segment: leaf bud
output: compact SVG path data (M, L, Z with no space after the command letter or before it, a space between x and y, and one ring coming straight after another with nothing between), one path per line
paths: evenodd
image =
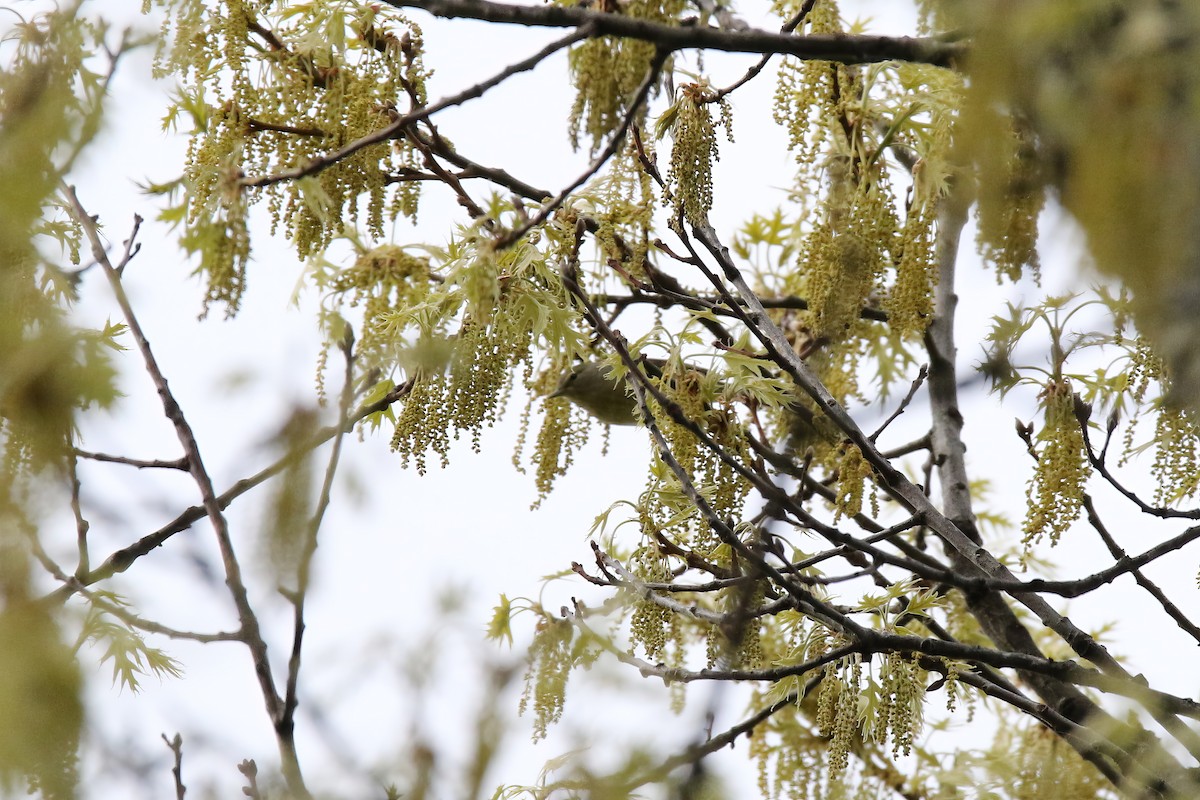
M1108 435L1111 435L1119 423L1120 419L1120 411L1119 407L1114 405L1114 406L1107 418L1106 431Z
M1073 393L1072 397L1074 414L1081 426L1086 426L1091 416L1093 409L1092 404L1083 400L1079 393Z

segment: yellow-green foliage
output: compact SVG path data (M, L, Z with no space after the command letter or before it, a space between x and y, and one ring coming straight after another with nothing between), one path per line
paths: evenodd
M10 582L6 607L0 613L0 708L4 722L0 727L0 787L7 795L16 786L27 783L32 791L40 790L46 800L68 800L75 797L77 779L76 756L84 715L81 699L81 676L72 649L62 643L57 623L42 605L29 601L14 601ZM19 554L6 545L2 551L4 558L16 561Z
M1156 481L1154 501L1161 506L1173 506L1195 495L1200 478L1195 462L1200 442L1193 410L1170 402L1173 387L1160 358L1143 337L1129 338L1129 294L1100 289L1093 295L1066 295L1050 297L1031 309L1010 305L1005 314L995 316L982 369L1002 395L1020 385L1038 386L1045 420L1036 441L1041 445L1036 469L1029 485L1030 506L1024 525L1026 546L1049 534L1052 542L1077 518L1081 509L1083 488L1091 469L1086 457L1079 416L1087 417L1094 451L1105 447L1102 438L1113 434L1100 426L1098 409L1110 409L1104 426L1122 424L1116 466L1123 466L1148 449L1154 450L1150 473ZM1031 343L1042 327L1049 335L1046 366L1015 363L1012 356L1019 342ZM1109 357L1108 367L1074 367L1081 351L1098 350ZM1095 311L1101 306L1108 314L1081 331L1075 328L1086 318L1080 312ZM1138 434L1148 419L1154 426L1153 436L1143 442Z
M1042 168L1034 152L1030 130L1012 120L1007 135L989 137L986 141L987 148L979 158L980 168L977 214L978 218L977 240L982 255L996 266L998 280L1003 277L1016 282L1028 267L1038 279L1040 264L1037 251L1038 219L1045 201L1045 184L1040 173Z
M249 207L266 196L275 226L282 225L302 258L319 251L365 210L365 228L381 238L386 220L416 213L416 184L402 182L387 203L389 176L417 165L418 154L408 138L366 146L311 177L274 184L265 189L246 189L242 180L305 167L310 161L347 145L389 124L406 110L425 103L427 72L423 66L421 29L394 11L366 2L262 4L228 0L215 6L194 0L162 0L167 12L159 69L186 79L163 125L172 129L185 120L191 127L183 207L167 211L167 218L184 225L183 247L200 257L197 270L207 278L209 302L222 301L233 314L242 295L250 249L246 220Z
M746 434L733 412L720 404L721 374L713 369L702 374L673 358L664 363L660 387L681 412L738 462L743 462L750 456ZM656 403L652 403L655 420L675 459L715 515L724 520L740 520L743 503L749 492L749 484L711 449L701 443L688 427L677 423ZM666 464L656 457L651 464L647 487L638 504L645 536L659 533L707 555L719 548L720 543L708 522Z
M1200 273L1196 269L1200 247L1196 237L1200 182L1179 178L1200 173L1200 151L1191 144L1200 140L1200 4L1140 0L1072 0L1059 3L990 1L975 3L971 27L978 32L969 65L974 97L973 143L998 137L996 107L1012 111L1035 129L1040 164L1022 170L1056 186L1064 204L1083 228L1097 265L1132 289L1139 328L1154 339L1174 375L1177 392L1194 407L1200 394L1200 358L1194 344L1200 332L1194 311L1200 291ZM1012 184L1015 177L993 172L992 181Z
M1156 446L1155 460L1150 470L1156 484L1155 503L1164 506L1175 505L1195 496L1200 485L1200 429L1196 422L1195 412L1188 408L1164 406L1160 409L1153 438Z
M932 312L932 287L936 281L933 239L937 203L948 189L954 169L951 154L954 124L963 96L962 78L949 70L913 64L852 67L821 62L784 60L779 75L774 104L776 121L786 126L799 168L798 193L808 193L823 181L822 208L797 259L798 270L785 289L810 299L810 314L805 326L808 335L836 343L863 332L846 331L870 293L877 293L898 338L922 334ZM836 3L815 4L804 23L811 33L843 33ZM890 164L893 157L904 160L913 177L907 194L901 199L891 186ZM797 3L778 8L785 17L795 13ZM903 223L898 218L896 206L903 206Z
M652 179L641 166L634 143L630 142L612 161L607 171L592 184L593 191L583 193L582 198L596 203L589 211L599 226L594 235L601 263L613 260L632 276L639 279L644 273L645 263L650 246L649 233L653 227L653 216L656 206Z
M543 616L539 621L533 642L528 653L529 664L525 674L525 687L518 710L523 714L532 707L534 714L534 741L544 738L550 725L558 721L562 713L568 679L572 670L581 666L591 666L600 650L588 637L580 634L570 621Z
M806 298L808 310L780 312L775 315L799 352L807 355L835 398L859 397L860 371L872 364L883 395L909 359L903 342L920 337L930 320L937 265L933 246L938 204L949 189L955 169L951 152L954 124L963 93L962 80L948 70L914 65L857 67L785 60L775 94L775 118L788 126L799 168L796 195L814 208L795 226L801 231L792 270L761 264L756 273L773 290ZM834 4L817 3L807 21L814 32L838 32L842 30ZM884 331L859 316L865 306L887 311L889 322ZM912 173L903 194L895 188L892 173L897 160Z
M904 222L897 247L899 251L895 279L882 304L889 315L889 325L902 336L921 335L931 318L933 307L933 288L936 283L935 222L939 203L946 195L957 171L952 154L954 131L964 92L962 76L950 70L915 64L900 64L893 67L894 77L879 72L871 83L874 101L867 106L873 116L878 117L877 128L886 126L884 135L876 147L893 147L911 157L911 187L904 204Z
M606 136L617 128L628 111L630 100L647 75L655 50L654 43L637 40L597 36L572 47L569 58L572 81L576 89L576 97L569 116L569 134L573 146L578 148L581 132L590 139L589 150L593 153L600 149ZM685 7L683 0L633 0L619 5L611 0L600 3L602 10L648 21L672 24Z
M574 455L587 441L592 424L581 416L572 416L570 403L564 398L548 398L543 405L544 414L543 423L539 430L532 457L535 468L534 480L537 491L537 505L548 496L557 478L565 475L574 460ZM518 469L523 469L521 455L532 411L532 397L522 417L521 434L514 453L513 462ZM563 371L547 371L544 375L551 379L532 384L533 389L543 395L549 394L556 386Z
M816 723L823 736L829 738L828 767L832 779L836 781L848 767L851 749L855 746L860 734L859 704L862 675L862 664L859 656L851 656L826 668L818 691Z
M1154 447L1154 461L1150 471L1156 482L1155 503L1164 506L1177 505L1194 496L1200 486L1200 428L1196 421L1196 412L1191 408L1168 402L1171 386L1162 361L1143 338L1129 344L1128 371L1122 375L1124 392L1135 411L1131 413L1123 434L1123 453L1120 463L1124 465L1148 446ZM1135 442L1139 423L1148 412L1153 416L1155 429L1149 443L1139 446Z
M395 329L391 320L396 312L420 307L433 291L432 268L428 257L415 255L395 244L385 244L369 249L360 245L358 255L353 265L333 275L329 287L350 308L361 307L363 316L362 330L358 337L358 358L368 366L374 366L388 360L395 345Z
M887 753L894 757L909 753L915 748L914 737L922 728L926 675L911 656L893 653L885 656L877 669L869 667L861 658L852 655L831 664L819 672L819 683L805 691L804 679L787 681L788 689L799 695L795 703L772 715L751 738L751 754L758 764L759 788L764 798L810 798L814 800L854 797L871 797L886 787L893 791L906 783L890 764ZM842 644L836 637L817 631L803 641L793 637L791 650L781 663L798 663ZM776 701L781 693L777 686L758 699L758 705Z
M849 337L851 329L859 320L859 314L886 267L898 225L891 203L892 195L882 174L861 182L853 162L847 157L831 159L829 166L830 193L824 222L815 229L805 245L803 282L809 298L809 310L815 337L836 346Z
M914 655L890 652L883 656L878 683L872 681L868 697L868 717L874 715L873 725L869 730L870 739L881 744L891 739L891 752L894 757L911 754L915 735L922 730L925 687L925 671L918 666Z
M721 114L719 121L714 123L710 110L711 102L707 83L689 83L679 89L680 99L661 116L656 125L659 138L669 131L672 137L672 148L666 180L666 192L664 202L673 205L675 218L680 217L689 224L702 225L707 222L707 214L713 203L712 171L714 162L720 159L715 128L724 126L728 139L732 141L731 111L727 102L722 99L719 103Z
M76 3L64 7L36 15L30 7L6 16L0 76L0 300L0 718L0 793L14 796L28 791L52 800L76 797L76 752L84 722L81 675L74 650L65 643L60 607L39 601L42 590L28 569L39 541L39 504L55 486L63 486L78 412L90 405L108 405L116 396L114 371L108 359L125 327L112 323L94 331L72 326L62 310L74 299L76 277L66 270L81 263L81 226L67 221L59 184L99 128L109 64L95 53L124 53L102 27L78 18Z
M451 436L457 440L460 431L470 431L473 449L478 451L482 428L491 426L501 410L516 369L530 357L528 331L504 324L514 319L502 306L490 325L471 317L465 318L458 330L447 372L418 371L414 376L415 383L397 420L391 447L402 456L405 464L414 459L419 471L423 473L426 467L425 456L430 450L440 456L443 466L447 465Z
M1048 796L1070 800L1089 800L1109 796L1110 786L1101 773L1051 730L1036 724L1026 724L1019 727L1001 725L991 752L990 768L1001 777L1014 800L1042 800Z
M343 314L361 307L364 321L360 350L366 367L375 368L389 388L404 379L414 382L395 421L392 447L423 473L428 453L437 454L444 466L452 443L465 430L477 450L484 427L490 427L504 410L514 380L520 377L541 395L548 393L573 356L584 351L576 310L568 302L554 266L536 235L504 250L495 250L485 221L461 229L445 248L415 247L384 245L368 248L354 240L359 255L349 267L339 270L323 258L315 264L316 283L327 290L324 315L334 339L346 323ZM544 495L587 436L582 427L569 431L567 409L560 403L546 419L533 454L540 497ZM560 368L533 379L535 345L557 355ZM508 219L514 211L496 200L488 214L495 219ZM553 255L564 243L551 235L544 244ZM522 429L528 429L528 409Z
M467 431L474 447L504 409L517 375L539 402L577 359L598 357L578 306L562 286L565 269L589 292L640 288L651 276L655 192L632 144L597 178L524 239L499 247L495 236L528 220L527 209L496 198L442 248L385 241L387 221L416 214L417 184L396 179L427 164L422 142L404 138L375 143L316 173L251 189L253 179L299 169L393 122L427 100L420 28L387 6L374 3L160 0L172 39L159 55L159 68L183 80L165 124L191 129L182 203L164 212L207 280L207 299L238 309L251 250L247 214L265 197L273 222L311 262L331 342L357 330L357 362L371 398L407 383L391 440L402 461L423 472L432 453L445 465L454 440ZM752 218L733 249L740 258L767 251L750 278L767 293L803 299L772 315L839 403L866 399L864 364L876 369L881 396L912 361L905 344L918 341L932 315L939 203L968 179L966 153L980 166L980 238L1001 274L1015 279L1036 262L1036 222L1047 184L1057 185L1095 239L1099 259L1110 267L1143 246L1115 240L1104 205L1144 174L1178 168L1162 120L1194 133L1193 75L1154 47L1139 52L1133 33L1158 43L1158 28L1109 30L1100 25L1112 2L1072 0L1056 6L1015 0L1008 28L984 7L979 61L977 125L1004 125L993 151L954 150L964 82L949 70L915 65L848 66L784 58L775 95L775 119L785 126L799 171L792 198L801 209ZM656 450L634 514L642 538L625 561L636 583L670 582L683 564L758 581L710 592L623 595L628 650L669 666L683 666L704 641L709 665L794 667L854 640L803 616L802 591L834 604L814 569L800 569L792 596L768 583L718 530L729 530L779 566L786 543L744 522L750 486L729 461L769 476L765 450L752 451L749 434L773 425L805 472L800 501L821 494L835 523L877 508L873 470L860 448L842 438L785 376L770 374L757 343L725 315L738 340L702 371L693 354L710 343L694 331L725 308L701 310L678 336L656 327L630 349L667 352L648 409L682 475ZM70 225L38 230L57 174L42 141L83 142L93 123L90 109L67 103L77 80L99 95L78 61L44 46L56 37L78 56L87 29L67 27L21 45L32 54L1 75L0 178L19 188L0 201L12 224L0 227L0 255L11 268L1 279L0 396L7 470L0 478L0 519L24 532L13 475L33 463L32 452L64 453L77 407L109 397L104 355L120 330L81 337L61 326L37 285L39 233L75 246ZM888 757L929 761L918 745L930 663L905 652L848 655L765 688L756 701L796 700L763 722L750 743L767 797L837 798L908 791ZM1073 386L1096 401L1155 410L1157 503L1168 504L1197 494L1196 417L1163 404L1164 370L1145 345L1129 346L1127 373L1080 378L1066 368L1076 346L1058 312L1069 300L1052 299L1034 313L1014 308L992 340L1001 389L1039 380L1044 410L1023 541L1056 540L1079 515L1089 470ZM0 735L0 778L32 772L51 796L71 783L69 752L79 731L78 674L51 621L10 602L0 616L0 674L5 703L36 724L38 691L62 700L61 720L27 742ZM701 78L682 86L658 124L672 139L664 199L682 222L702 225L713 205L718 126L730 133L729 106ZM573 144L586 137L594 153L621 123L655 53L647 42L594 37L573 47L569 62L577 93L570 120ZM600 648L581 622L542 615L531 651L522 710L533 709L535 739L560 718L571 670L591 663ZM845 612L882 630L923 635L919 620L935 602L945 610L945 627L963 644L988 643L959 591L942 595L874 573L886 591ZM1095 797L1100 789L1076 755L1054 752L1055 739L1032 729L1008 736L1013 796ZM539 501L571 464L591 425L560 398L548 398L531 456ZM1136 206L1120 233L1157 233L1148 255L1170 261L1189 248L1161 226L1194 232L1182 210L1200 189L1163 187L1167 210L1140 184L1128 193ZM134 687L140 660L169 673L174 662L97 612L85 622L85 638L107 643L117 681ZM1051 328L1051 365L1035 377L1010 362L1016 344L1040 318ZM672 24L684 11L684 0L600 2L599 11ZM836 3L818 0L797 35L843 33ZM1054 86L1014 62L1025 47L1040 70L1065 53L1076 60ZM273 507L281 532L307 517L289 489ZM490 634L509 638L510 603L504 599ZM1066 90L1084 97L1086 113L1075 119L1064 113ZM1163 22L1148 0L1130 0L1136 19ZM353 248L341 269L325 250L339 238ZM3 596L24 579L0 559ZM712 623L712 612L748 620L740 631ZM1098 159L1114 152L1145 154L1113 168ZM514 462L520 465L532 413L530 400ZM1167 87L1178 87L1183 109L1166 108ZM299 462L286 477L301 485L312 478ZM281 546L274 560L294 567L297 554ZM997 86L1015 79L1028 86L1002 95ZM670 601L692 605L694 618L666 607ZM1066 157L1064 172L1037 148ZM799 1L778 4L785 17L799 11ZM1132 121L1111 118L1127 102ZM48 666L36 675L26 651ZM1120 329L1102 342L1125 346ZM0 555L16 548L0 533ZM1152 304L1158 284L1143 283Z
M104 93L103 65L85 60L97 48L104 30L75 17L73 9L33 17L13 29L6 44L7 61L0 70L0 187L0 316L0 445L8 471L62 462L78 409L94 403L107 406L116 396L108 357L124 327L112 325L97 331L76 330L64 321L59 303L70 300L74 288L59 259L43 257L43 252L63 255L74 264L80 263L78 225L66 222L54 195L60 174L96 134Z
M775 97L774 120L788 131L790 147L799 165L812 165L817 158L825 137L825 128L831 114L836 114L844 84L854 69L821 61L784 58L779 69ZM797 33L834 34L843 32L837 2L816 2ZM792 17L799 11L801 4L798 0L782 0L775 4L775 10L784 19Z
M778 737L779 743L771 742L767 731L758 732L750 743L750 754L755 757L758 765L758 787L762 796L771 800L786 798L798 800L822 800L826 797L827 779L824 768L825 739L808 724L801 720L796 712L786 710L773 715L769 721L770 733Z
M1054 544L1078 517L1082 509L1084 488L1092 469L1086 458L1082 433L1075 413L1072 388L1067 380L1053 380L1045 386L1043 394L1044 424L1037 438L1042 443L1035 472L1026 491L1029 507L1023 527L1026 546L1038 542L1045 535Z
M681 663L685 641L678 628L680 621L679 615L641 595L634 602L630 623L631 649L641 646L648 661L677 664ZM658 553L656 547L642 547L630 563L634 573L639 580L650 583L670 581L672 575L669 561ZM668 642L676 645L669 652Z
M837 492L835 504L838 517L843 515L852 517L862 512L866 484L870 484L870 498L873 514L878 516L878 501L874 485L871 481L874 473L870 465L864 458L860 449L852 444L846 443L839 449L840 455L836 463L837 485Z
M544 738L550 725L558 721L562 713L567 682L575 665L571 650L575 631L568 621L543 618L539 621L536 635L528 654L529 662L525 677L526 685L519 707L520 713L524 714L531 702L534 714L534 741Z
M785 281L784 291L807 298L808 310L780 315L797 351L807 356L833 396L841 400L859 396L859 371L866 361L862 357L867 349L871 324L859 315L883 280L883 273L891 262L891 249L896 240L897 222L886 180L882 172L862 181L856 164L849 156L831 157L828 167L829 193L825 199L824 215L807 236L796 259L797 267ZM790 424L785 412L784 425Z
M1180 221L1162 211L1185 213L1196 205L1194 182L1175 180L1179 174L1190 174L1189 150L1174 145L1200 124L1196 61L1175 50L1171 42L1196 31L1200 12L1194 4L1165 5L1148 1L1075 0L1050 6L1032 2L982 4L981 22L986 25L970 67L982 95L1006 101L1037 116L1040 134L1067 162L1053 179L1062 182L1064 199L1085 225L1100 264L1116 269L1127 280L1135 279L1134 266L1147 262L1165 265L1177 263L1176 250L1192 245L1169 233Z

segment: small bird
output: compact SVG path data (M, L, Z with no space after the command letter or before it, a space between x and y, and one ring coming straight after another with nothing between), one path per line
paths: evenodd
M636 425L641 419L640 410L625 378L613 380L611 367L599 361L588 361L579 364L566 374L549 397L563 397L581 407L602 423L613 425ZM786 417L788 434L784 452L796 454L801 453L809 446L833 438L828 423L822 419L818 420L810 409L799 403L792 403L787 407L788 413ZM643 362L650 377L661 377L666 362L660 359L647 359Z
M598 420L608 425L635 425L640 417L635 399L629 391L625 380L616 381L612 376L612 368L597 361L589 361L577 365L565 376L550 397L564 397L587 411Z

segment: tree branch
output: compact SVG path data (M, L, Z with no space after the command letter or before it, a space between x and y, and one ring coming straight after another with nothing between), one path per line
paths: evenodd
M604 13L577 7L512 5L481 0L384 0L395 8L418 8L442 18L466 18L491 22L543 27L591 27L590 37L617 36L651 42L667 53L687 49L706 49L730 52L791 55L802 59L858 64L898 60L953 67L967 53L964 45L927 38L843 35L796 36L759 30L731 31L685 24L678 26L652 22L615 13Z
M238 497L284 471L298 455L320 446L343 430L347 431L364 418L388 408L409 392L412 384L408 382L399 386L379 401L359 408L343 427L329 426L320 430L300 449L286 453L271 464L253 475L239 480L217 498L220 508L225 509ZM191 506L167 524L133 543L110 554L103 563L86 574L77 577L82 585L89 586L127 570L139 559L161 546L174 535L186 530L206 515L202 506ZM48 594L43 600L53 603L64 603L74 591L65 585Z
M637 89L619 126L612 134L608 143L604 149L592 162L586 170L556 196L545 202L538 213L524 222L514 230L501 237L493 246L497 249L503 249L519 241L526 233L547 220L575 190L600 170L607 161L617 152L636 116L641 112L643 104L656 82L668 55L666 51L658 50L653 57L642 82Z
M339 463L351 403L353 399L354 375L353 339L348 327L348 334L341 344L345 365L339 408L339 422L327 464L325 474L317 504L304 536L303 547L297 569L297 589L285 595L293 605L293 643L288 665L282 714L278 725L290 738L293 734L295 713L298 703L298 688L302 646L305 628L304 613L311 575L311 568L318 544L318 533L331 500L334 477Z
M163 412L174 427L188 461L189 471L201 494L203 508L212 525L221 555L226 580L241 626L239 633L251 653L255 671L268 714L274 724L280 719L282 701L276 689L267 653L267 645L262 635L256 613L251 605L227 523L193 432L164 375L160 368L121 283L121 272L138 250L135 239L142 220L137 216L119 266L111 262L100 238L96 219L85 211L72 186L64 186L63 190L73 215L84 231L91 246L93 257L103 269L163 406ZM294 744L278 738L284 774L290 790L302 799L311 797L305 786Z
M387 125L350 143L338 150L313 159L301 166L270 175L254 177L246 177L239 180L239 186L251 188L263 187L314 175L365 148L400 136L407 127L440 111L480 97L486 92L514 75L530 70L551 54L589 36L590 30L576 30L546 46L528 58L509 66L491 78L435 103L397 117Z
M925 493L884 458L792 347L785 335L768 316L710 225L695 226L694 231L712 257L718 261L726 278L732 282L745 306L745 322L773 359L812 398L822 412L856 445L874 468L883 487L911 511L925 513L928 525L957 555L957 569L989 577L1014 580L1011 572L935 507ZM1074 686L1030 673L1029 677L1045 700L1082 726L1101 723L1115 732L1105 739L1110 748L1123 736L1140 738L1153 748L1165 771L1152 776L1129 761L1120 761L1127 775L1158 797L1168 790L1188 797L1194 788L1194 780L1162 745L1147 732L1140 732L1112 717ZM1131 680L1130 676L1105 648L1050 606L1039 594L1014 590L1012 596L1032 611L1044 625L1058 633L1076 652L1115 677ZM989 635L999 636L1001 647L1040 654L1028 633L998 596L990 605L992 623ZM1150 712L1193 752L1197 737L1171 715L1155 714L1151 707ZM711 276L719 292L723 285Z

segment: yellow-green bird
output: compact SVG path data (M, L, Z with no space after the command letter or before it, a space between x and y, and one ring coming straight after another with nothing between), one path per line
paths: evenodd
M635 425L641 418L640 411L625 377L619 381L612 378L612 367L602 362L589 361L578 364L564 376L550 397L564 397L584 409L600 422L611 425ZM815 419L812 411L800 404L791 405L787 417L789 437L784 452L800 453L809 445L830 439L830 434L817 432L826 428ZM645 363L648 372L653 376L660 376L665 362L658 359L647 359Z
M587 411L598 420L608 425L634 425L640 417L635 399L629 391L625 379L614 380L611 366L594 361L589 361L577 365L565 375L550 397L564 397Z

